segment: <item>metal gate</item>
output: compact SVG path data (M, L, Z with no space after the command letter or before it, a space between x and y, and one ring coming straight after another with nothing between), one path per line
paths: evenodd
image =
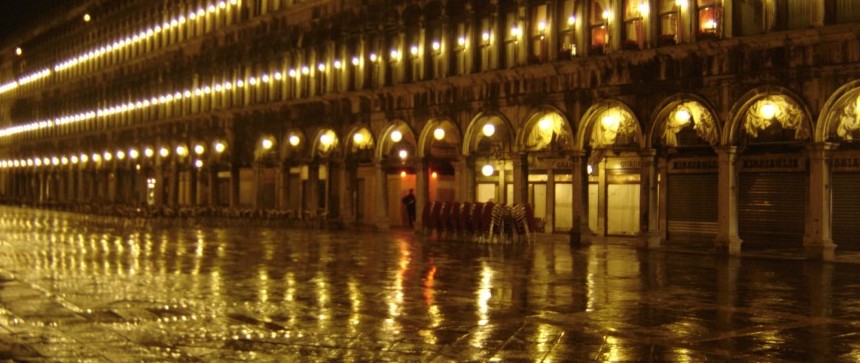
M832 186L832 236L834 243L838 245L837 251L847 250L852 251L856 251L860 250L860 192L860 173L834 173L831 180Z
M713 241L717 233L718 207L718 174L710 173L706 174L669 174L667 182L667 217L668 245L691 245L713 247Z
M738 224L739 234L745 249L778 248L801 248L804 232L807 189L807 178L805 173L741 173L740 177L738 201Z

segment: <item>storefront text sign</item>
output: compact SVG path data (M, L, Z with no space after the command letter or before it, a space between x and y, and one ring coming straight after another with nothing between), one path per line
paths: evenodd
M802 172L806 170L806 164L805 160L797 157L774 157L749 157L745 158L740 161L740 171L745 172Z
M698 158L696 159L672 159L668 161L668 171L671 173L714 173L718 172L719 163L715 158Z

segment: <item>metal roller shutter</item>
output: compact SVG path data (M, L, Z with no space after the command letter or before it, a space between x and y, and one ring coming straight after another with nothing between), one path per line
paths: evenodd
M673 245L679 245L713 247L713 240L717 232L718 208L718 174L672 174L668 176L668 198L667 202L668 244Z
M739 234L745 248L750 249L773 248L802 248L805 221L807 177L802 173L741 173L740 180L738 219Z
M832 236L834 241L838 246L837 251L843 250L860 251L860 192L860 173L834 173L832 177Z

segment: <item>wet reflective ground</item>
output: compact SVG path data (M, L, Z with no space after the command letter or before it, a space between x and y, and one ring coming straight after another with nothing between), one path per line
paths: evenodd
M677 361L831 362L860 360L860 264L826 264L784 259L724 259L712 255L638 251L609 243L573 251L565 244L546 240L527 246L501 246L427 240L405 233L326 232L269 228L149 228L71 214L0 207L0 359L37 362L151 362L430 361L434 362Z

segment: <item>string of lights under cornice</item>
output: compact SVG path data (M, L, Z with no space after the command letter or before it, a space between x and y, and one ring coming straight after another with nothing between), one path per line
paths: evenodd
M45 68L27 75L17 80L4 83L0 86L0 95L4 94L25 85L47 77L55 73L62 72L87 62L93 59L104 56L123 49L128 46L147 40L164 31L168 31L179 26L184 25L188 22L195 22L205 19L206 14L214 14L226 9L230 6L235 7L240 5L241 0L221 0L171 18L161 23L151 25L133 34L129 34L114 41L91 49L57 63L51 68Z
M78 112L24 123L0 129L0 139L6 138L19 134L93 119L106 117L168 104L185 99L192 99L233 90L235 88L241 88L249 86L255 86L292 79L311 78L327 72L332 68L336 70L342 69L348 64L338 59L332 59L330 65L321 62L315 67L304 65L288 69L285 76L280 70L272 73L265 72L233 81L226 81L190 88L140 98L136 100ZM351 57L349 63L355 67L363 66L365 61L363 56L356 55ZM399 62L402 58L402 52L396 48L390 51L390 57L388 61ZM366 59L375 64L384 61L383 57L374 52L370 52ZM411 45L410 53L415 56L420 53L418 45ZM432 41L434 51L441 48L440 42Z

